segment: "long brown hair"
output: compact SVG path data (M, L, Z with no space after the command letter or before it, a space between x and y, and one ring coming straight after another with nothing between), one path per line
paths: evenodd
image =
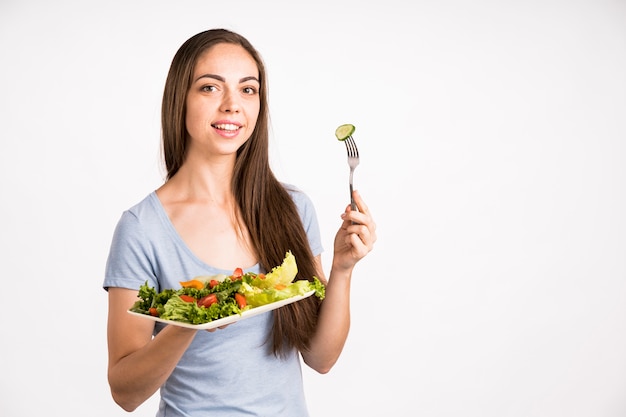
M212 29L197 34L187 40L175 54L165 84L162 107L162 134L163 156L166 167L168 180L176 174L185 160L188 144L185 122L186 112L186 97L192 81L193 71L199 56L214 45L224 43L239 45L247 51L257 64L260 82L260 110L255 128L251 136L237 152L232 185L232 190L242 215L242 219L248 229L261 266L266 271L281 264L288 250L295 256L298 267L298 279L312 280L316 272L314 258L295 204L285 188L276 178L269 165L269 118L266 68L260 55L244 36L225 29ZM293 347L303 351L308 349L310 339L315 330L320 300L313 296L274 311L274 323L271 336L273 353L277 355L283 354Z

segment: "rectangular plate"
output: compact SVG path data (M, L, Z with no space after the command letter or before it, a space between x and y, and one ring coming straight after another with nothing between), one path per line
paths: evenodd
M302 295L292 297L272 303L252 308L243 312L242 314L236 314L226 317L201 324L192 324L178 321L162 319L161 318L145 314L135 312L128 310L130 314L158 322L199 330L204 330L211 329L226 325L267 312L298 301L313 295L316 291L312 290Z

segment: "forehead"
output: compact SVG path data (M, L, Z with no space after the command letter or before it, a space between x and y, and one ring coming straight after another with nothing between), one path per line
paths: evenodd
M256 62L249 52L239 45L226 43L221 43L211 47L198 56L194 70L194 75L199 75L209 73L220 75L226 75L231 74L235 76L252 76L259 77L259 71Z

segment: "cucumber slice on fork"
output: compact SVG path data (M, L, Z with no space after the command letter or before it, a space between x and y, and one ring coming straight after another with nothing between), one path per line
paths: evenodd
M345 124L341 125L336 129L335 134L338 140L343 141L353 134L355 130L355 126L351 124Z

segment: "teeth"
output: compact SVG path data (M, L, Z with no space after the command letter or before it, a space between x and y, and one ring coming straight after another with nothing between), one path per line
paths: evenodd
M235 131L239 129L240 128L236 125L232 124L215 124L214 127L221 130Z

